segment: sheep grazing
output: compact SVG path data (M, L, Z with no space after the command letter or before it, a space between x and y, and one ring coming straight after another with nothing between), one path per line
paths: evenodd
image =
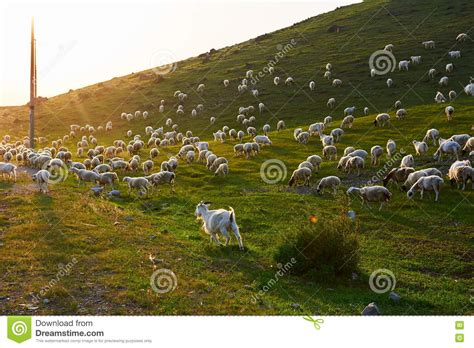
M115 183L119 181L118 175L114 172L108 172L100 174L99 178L97 182L100 186L106 187L108 185L112 185L110 186L115 187Z
M447 73L452 73L454 69L454 65L452 63L448 63L445 68Z
M391 139L390 138L387 142L386 147L387 155L390 159L394 154L395 156L396 150L396 142Z
M128 193L131 194L132 190L137 190L140 196L141 195L148 195L148 191L152 186L148 179L144 177L129 177L127 176L123 178L123 182L127 183L129 188Z
M344 116L350 115L354 115L356 108L357 107L354 106L350 107L346 107L344 110Z
M439 138L440 134L438 130L433 128L428 130L427 131L424 138L423 137L423 142L427 142L431 139L433 143L434 147L436 144L436 140Z
M469 39L470 38L468 34L464 33L461 33L457 35L456 40L456 41L461 42L463 42Z
M394 82L393 83L393 79L389 78L388 78L386 82L388 88L391 88L392 87Z
M294 83L294 79L292 77L288 77L285 81L285 85L293 85Z
M265 136L267 136L270 131L271 128L269 124L265 124L262 128L263 131Z
M272 145L272 143L270 139L265 135L257 135L259 136L255 136L253 140L254 140L254 142L260 145L268 145L268 146Z
M332 75L331 71L326 71L323 76L325 79L330 80L332 76Z
M437 161L441 161L443 155L448 155L452 157L455 157L458 161L459 159L459 153L461 149L461 145L460 144L456 142L451 140L447 140L447 141L442 142L437 150L434 154L433 158Z
M352 128L354 120L355 120L354 116L350 115L345 117L344 118L341 123L340 128Z
M288 184L290 187L294 186L298 186L301 182L305 186L309 186L309 183L312 173L311 169L305 167L294 170Z
M404 71L408 71L409 67L410 61L405 60L401 60L398 65L399 71L406 70Z
M363 203L369 207L369 202L380 202L379 212L382 209L384 204L390 201L392 195L390 191L386 187L382 186L368 186L366 187L358 188L354 187L350 187L346 192L347 196L353 193L359 194L362 199Z
M404 119L407 114L407 113L406 109L401 108L403 109L398 109L396 113L396 118L397 120L401 120Z
M361 157L365 159L368 155L367 151L366 151L362 149L357 149L347 154L349 157L353 157L357 156Z
M400 168L409 167L415 167L415 163L413 155L410 154L403 157L400 164Z
M454 113L454 108L451 106L447 106L445 109L445 113L447 117L447 120L450 121L451 121Z
M316 155L311 155L307 157L306 161L307 161L312 164L314 169L316 169L316 172L319 172L320 168L320 164L322 163L322 159L320 156Z
M464 87L464 92L469 96L474 96L474 82L470 82L469 84Z
M310 136L309 132L301 132L297 135L296 139L298 143L306 145L308 143Z
M461 51L457 50L459 51L452 51L448 52L449 57L452 58L457 58L455 59L461 58Z
M48 184L50 179L50 175L51 175L49 171L43 169L32 175L32 180L37 183L40 191L40 193L44 193L44 194L48 193Z
M423 197L424 191L435 191L435 202L438 201L440 188L444 181L441 177L434 175L430 175L428 176L424 176L419 178L407 192L407 196L409 199L413 199L416 192L420 191L421 200Z
M397 109L401 108L402 104L403 103L399 100L397 100L394 104L395 109Z
M332 83L332 86L335 87L342 87L342 80L338 79L334 79Z
M224 87L228 87L230 83L229 80L225 79L226 80L223 80Z
M335 106L336 101L335 98L329 98L327 102L327 106L331 108L334 108Z
M436 103L442 103L446 102L446 97L439 91L438 90L437 94L436 94L434 99Z
M310 90L312 91L314 90L316 85L314 81L310 81L309 86Z
M142 168L145 175L148 175L149 173L153 168L154 164L152 160L147 160L142 163Z
M439 86L444 87L446 87L448 85L449 79L447 76L443 76L439 81Z
M390 119L390 115L386 113L381 113L376 116L376 118L373 123L375 127L384 127L386 123L388 123Z
M156 187L159 185L164 185L166 184L170 186L171 192L175 192L174 186L175 182L176 175L174 172L166 171L161 171L161 172L153 174L145 178L153 185L151 186Z
M339 187L341 184L341 179L336 176L328 176L321 179L318 184L316 190L318 194L323 194L325 188L331 188L333 191L333 195L335 196Z
M351 146L349 146L345 148L343 154L343 156L346 156L355 151L355 148Z
M325 127L324 123L320 122L316 122L318 123L314 123L309 126L308 131L312 137L313 136L317 134L320 135L321 135Z
M339 142L341 138L344 133L344 131L340 128L333 128L335 129L331 130L331 135L333 138L335 142Z
M435 76L437 72L436 73L436 69L432 68L431 68L428 73L428 77L429 75L430 79L434 79Z
M89 182L96 183L100 179L100 175L97 173L93 171L81 169L78 169L74 167L70 168L70 172L74 173L76 176L80 184L81 183Z
M347 156L349 157L346 162L344 168L347 173L348 174L352 174L350 173L357 170L357 176L360 176L360 170L364 168L365 164L364 158L363 158L359 156Z
M370 71L370 75L372 78L376 76L377 75L377 71L375 69L371 69Z
M280 131L284 129L285 127L285 122L283 120L279 120L277 123L277 131Z
M202 228L206 234L210 235L210 240L218 245L221 245L218 236L219 231L226 239L225 246L229 244L231 238L228 231L232 230L238 242L240 250L244 250L242 239L235 217L235 213L232 207L229 207L229 210L221 209L213 210L209 210L210 202L204 202L202 201L196 206L195 215L197 219L202 221Z
M425 143L427 142L421 141L413 140L413 144L416 152L416 155L424 155L426 154L428 150L428 145Z
M365 116L367 116L369 113L369 108L368 107L364 107L364 111L363 111Z
M327 63L326 65L326 69L327 71L331 71L332 69L332 64L331 63Z
M403 184L401 188L405 191L406 191L420 178L424 176L436 175L437 176L442 177L442 173L438 169L434 168L428 168L420 170L410 173L407 178Z
M435 47L435 41L431 40L427 41L422 42L423 47L426 49L434 49Z
M448 96L450 101L452 101L456 99L457 95L457 94L454 90L450 90L452 91L449 91Z
M221 163L218 167L215 172L215 176L226 176L229 172L228 164L226 163Z
M337 160L337 148L333 145L326 145L328 146L324 146L322 153L324 158L330 160Z
M372 147L370 152L371 154L371 165L373 166L377 166L379 163L380 165L380 159L383 153L383 149L381 146L377 145L376 145Z
M331 124L333 119L332 118L331 116L326 116L323 121L323 123L325 127L330 125Z
M2 175L2 179L5 179L5 175L6 176L8 180L13 180L15 183L17 179L17 167L14 165L10 163L6 163L0 162L0 174Z
M408 177L411 173L415 172L415 169L410 167L405 167L403 168L393 168L386 176L383 180L383 186L387 186L390 181L392 181L398 184L406 181Z
M469 152L474 151L474 137L471 137L465 142L464 146L462 150L462 154L464 155Z
M411 62L413 65L417 65L421 63L421 56L411 56L410 58Z

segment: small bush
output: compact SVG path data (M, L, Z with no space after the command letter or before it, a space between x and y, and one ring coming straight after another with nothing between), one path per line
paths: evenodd
M358 247L358 237L359 227L358 223L351 220L344 214L332 219L321 220L315 223L308 222L298 231L292 235L286 238L284 242L279 246L275 255L275 260L281 263L285 263L293 257L296 261L289 273L301 275L307 275L313 278L329 278L350 274L357 269L359 258Z

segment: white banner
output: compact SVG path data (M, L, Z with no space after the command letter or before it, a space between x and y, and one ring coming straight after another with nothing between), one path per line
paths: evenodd
M248 317L215 316L191 317L124 317L50 316L36 316L32 317L0 317L0 347L17 347L19 342L25 347L65 347L69 345L93 347L133 345L135 347L190 347L223 348L242 348L242 346L289 347L295 346L330 347L358 346L383 348L416 347L444 348L451 347L472 347L474 341L473 318L448 316L438 317L422 316L398 317L394 316L310 317L285 316L263 317L256 316Z

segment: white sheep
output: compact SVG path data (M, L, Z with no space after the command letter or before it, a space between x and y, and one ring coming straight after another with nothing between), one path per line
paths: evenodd
M370 152L371 154L371 164L372 166L376 166L378 165L380 161L380 157L381 157L383 153L383 149L381 146L377 145L376 145L372 147Z
M447 117L447 120L450 121L451 121L454 113L454 107L451 106L447 106L445 109L445 113Z
M309 132L300 132L297 136L296 138L297 142L306 145L308 143L310 136Z
M406 109L402 108L396 111L396 119L399 120L400 120L404 119L407 114L407 113Z
M449 79L447 76L443 76L439 81L439 85L442 86L446 87L448 85Z
M294 83L294 79L292 77L288 77L285 81L285 85L293 85Z
M323 157L330 160L337 160L337 148L333 145L326 145L328 146L324 146L322 153L323 153Z
M364 158L363 158L359 156L349 156L345 164L345 170L349 175L353 171L357 170L357 176L360 176L360 170L364 168L365 164Z
M447 141L442 142L437 150L434 155L434 159L439 162L442 158L442 155L447 154L459 160L459 153L461 149L461 145L455 141L451 140L447 140Z
M289 187L296 186L301 183L306 186L309 186L309 183L312 173L311 169L305 167L301 168L295 169L288 183Z
M277 123L277 131L280 131L284 129L285 127L285 122L283 120L279 120Z
M390 191L386 188L382 186L369 186L360 188L350 187L345 194L349 195L353 193L358 193L362 199L363 203L369 206L368 202L380 202L379 212L382 209L384 204L390 201L392 195Z
M413 140L413 144L416 152L416 155L425 155L428 151L428 144L427 146L426 142L422 141Z
M423 47L426 49L434 49L435 47L435 41L431 40L427 41L422 42Z
M388 78L386 82L388 88L391 88L392 87L394 82L393 83L393 79L389 78Z
M344 133L343 129L339 128L334 128L335 129L331 130L331 133L330 133L333 138L335 142L339 142L341 138Z
M264 135L258 135L253 138L254 142L261 145L268 145L268 146L272 145L272 143L268 136Z
M455 100L457 96L457 94L454 90L450 90L452 91L449 91L448 96L450 100L451 101Z
M310 81L309 83L309 87L312 92L314 90L316 85L314 81Z
M218 239L218 234L219 232L225 237L226 241L225 246L229 244L231 238L227 230L232 230L238 242L240 250L243 250L244 248L238 225L237 225L233 208L229 207L229 211L223 209L209 210L209 202L205 202L201 201L196 207L195 214L196 218L203 222L202 228L206 234L210 235L211 242L213 241L219 245L221 244Z
M380 126L378 127L383 127L388 123L390 119L390 115L386 113L382 113L377 115L373 123L375 127Z
M421 200L423 197L424 191L435 191L435 201L438 201L439 193L441 186L444 182L444 180L438 176L434 175L424 176L419 178L407 192L407 198L412 199L417 191L420 191Z
M432 68L428 71L428 76L432 79L434 79L435 76L437 72L436 73L436 69Z
M406 191L421 177L426 176L435 175L441 177L442 177L442 175L441 171L436 168L428 168L420 170L410 173L405 181L402 186L402 189Z
M9 181L11 178L15 183L17 179L17 167L14 165L10 163L6 163L0 162L0 173L1 175L4 180L6 175Z
M330 125L331 124L333 119L332 118L331 116L326 116L323 121L323 122L325 126L325 127Z
M400 164L400 168L409 167L415 168L415 163L413 155L410 154L403 157Z
M344 116L350 115L354 115L356 108L357 107L354 106L350 107L346 107L344 110Z
M336 99L334 98L329 98L327 102L327 106L331 108L334 108L336 103Z
M131 194L132 190L137 190L139 194L142 194L147 195L149 190L152 186L151 184L146 177L129 177L127 176L123 178L123 182L127 183L129 188L128 193Z
M457 50L458 51L449 51L448 54L450 58L461 58L461 51Z
M221 163L218 167L215 172L215 176L226 176L229 172L228 164L226 163Z
M34 174L33 173L32 180L37 183L40 191L40 193L48 193L48 184L50 179L50 175L51 175L49 171L43 169Z
M264 133L264 135L266 135L267 136L270 131L270 129L271 129L269 124L265 124L262 128L262 129Z
M338 79L334 79L332 83L332 86L335 87L342 87L342 80Z
M369 113L369 108L368 107L364 107L364 115L366 115L366 117Z
M415 65L420 64L421 62L421 56L411 56L410 59L412 64Z
M341 123L340 128L352 128L354 120L355 120L354 116L350 115L345 117L344 118Z
M332 75L331 71L325 71L324 75L323 76L325 79L330 80L332 76Z
M275 76L273 82L275 86L279 86L278 85L280 81L280 77L276 76L276 78Z
M457 35L456 40L456 41L463 42L470 38L468 34L464 33L461 33Z
M398 65L399 71L406 70L404 71L408 71L409 67L410 61L405 60L401 60Z
M175 192L174 186L175 182L176 175L174 172L166 171L160 171L159 173L155 173L145 178L152 184L153 187L157 187L159 185L163 185L167 184L170 186L171 192Z
M228 87L230 83L229 80L225 79L226 80L223 80L224 87Z
M452 63L448 63L446 66L446 72L448 73L452 73L454 69L454 65Z
M336 176L326 176L328 177L323 177L319 182L317 186L316 190L318 194L323 194L325 188L332 188L334 196L337 194L337 191L341 183L341 179Z
M470 83L464 87L464 92L469 96L474 96L474 82L472 82Z
M320 169L320 164L322 163L322 159L320 156L316 155L311 155L307 157L306 161L310 162L313 166L313 168L315 168L318 173Z
M437 94L436 94L434 99L436 103L442 103L446 102L446 97L439 91L438 90Z

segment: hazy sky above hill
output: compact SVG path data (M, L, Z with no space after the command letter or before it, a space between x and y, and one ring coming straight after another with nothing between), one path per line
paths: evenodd
M31 16L35 17L37 45L38 95L48 97L91 84L200 54L212 48L221 48L288 26L312 16L332 10L339 6L359 2L355 0L318 0L299 2L251 1L245 0L235 1L164 1L123 3L119 4L105 1L91 1L73 4L64 1L57 3L6 1L0 2L0 105L14 105L25 104L29 98L29 40Z

